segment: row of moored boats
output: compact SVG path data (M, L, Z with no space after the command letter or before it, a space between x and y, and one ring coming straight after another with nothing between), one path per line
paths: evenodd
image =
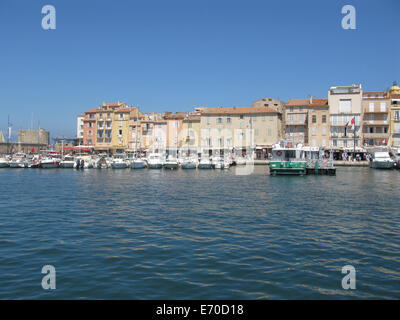
M95 168L98 169L105 169L109 168L116 169L142 169L146 168L153 169L159 169L163 168L172 170L180 168L185 169L228 169L233 165L244 165L252 161L250 157L236 156L238 157L226 156L199 156L195 155L177 158L171 155L165 156L162 154L154 153L150 154L146 157L129 157L125 154L118 154L111 157L107 155L85 155L77 156L69 155L63 156L54 154L50 155L27 155L20 153L9 156L0 157L0 168L54 168L87 169Z

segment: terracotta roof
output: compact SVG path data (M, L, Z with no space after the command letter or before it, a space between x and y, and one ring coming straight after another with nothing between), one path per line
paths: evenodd
M269 107L238 107L224 108L220 107L222 108L206 108L200 111L202 115L203 114L251 114L270 113L280 113L280 112Z
M328 99L320 99L312 98L312 102L310 105L310 99L294 99L289 101L286 105L287 106L308 106L312 107L323 106L328 106Z
M133 109L129 108L121 108L114 111L116 113L126 113L131 111Z
M166 114L164 115L164 119L169 120L180 120L185 118L186 116L186 114L182 112L178 113L172 114Z
M363 92L363 98L377 98L378 96L382 96L386 98L388 96L386 92L381 91L379 92Z
M183 120L185 121L200 121L201 115L189 115L188 117Z
M97 113L98 109L91 109L87 111L86 110L85 114L92 113Z
M390 98L391 97L393 99L400 99L400 94L391 94Z

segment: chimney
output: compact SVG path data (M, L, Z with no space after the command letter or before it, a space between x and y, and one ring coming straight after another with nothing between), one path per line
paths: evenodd
M312 104L313 103L313 99L312 95L309 95L309 103Z

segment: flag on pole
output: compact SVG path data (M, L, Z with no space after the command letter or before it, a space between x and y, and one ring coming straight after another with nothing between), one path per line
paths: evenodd
M351 120L351 123L352 127L351 127L354 132L355 128L355 118L354 116Z

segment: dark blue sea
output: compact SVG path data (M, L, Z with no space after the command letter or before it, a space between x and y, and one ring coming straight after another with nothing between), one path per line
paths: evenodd
M257 166L251 175L236 175L234 167L226 171L208 170L91 170L79 171L71 169L0 169L0 299L377 299L400 299L400 171L382 171L365 168L338 168L335 176L270 177L266 166ZM44 276L41 272L44 265L53 265L56 271L56 290L43 290L41 283ZM351 264L356 270L356 289L342 289L342 268Z

